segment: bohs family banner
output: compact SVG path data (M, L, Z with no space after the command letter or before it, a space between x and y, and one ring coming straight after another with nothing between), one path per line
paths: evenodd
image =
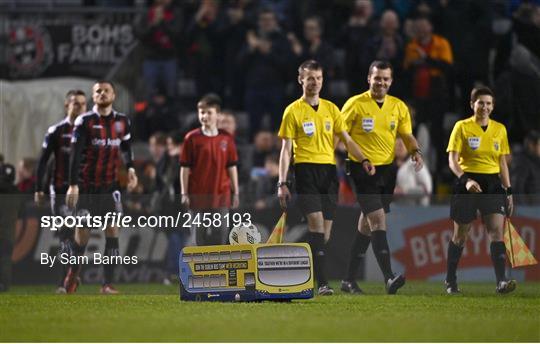
M2 41L6 42L5 48L7 53L6 64L2 70L6 70L6 77L12 79L20 79L62 76L68 75L95 78L102 78L125 59L137 43L130 16L120 17L113 22L109 23L96 20L92 23L80 19L81 15L65 15L62 20L48 21L37 21L28 19L9 20L5 26L8 32L2 32L6 37Z

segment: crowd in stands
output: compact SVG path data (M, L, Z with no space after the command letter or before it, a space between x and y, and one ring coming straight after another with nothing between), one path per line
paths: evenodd
M312 58L320 61L326 70L322 96L341 106L347 97L365 91L368 66L375 59L390 61L394 68L394 80L390 93L406 100L412 114L414 130L424 154L427 167L426 172L414 177L406 153L401 146L397 148L398 184L395 195L413 194L418 196L415 202L428 205L430 195L447 193L453 178L448 168L446 149L450 129L455 121L471 115L468 93L477 84L492 86L496 93L496 105L493 118L506 125L515 159L511 164L516 179L515 192L540 194L538 135L540 128L540 7L539 1L432 0L394 1L372 0L335 1L293 0L203 0L197 1L147 0L147 9L133 24L145 57L139 79L144 83L133 119L135 140L148 143L148 159L143 161L138 156L141 179L139 193L177 194L177 158L184 134L198 124L195 114L196 99L209 92L218 94L224 101L219 127L235 136L240 158L239 169L243 200L259 209L274 205L280 142L276 135L285 106L301 94L295 73L300 62ZM31 189L34 159L23 159L17 166L17 184L22 193ZM342 184L342 203L353 204L347 195L354 196L343 167L343 157L337 153ZM179 80L192 79L196 87L192 100L180 97ZM137 205L142 208L155 206L155 199ZM108 5L107 1L84 2L93 5ZM126 6L140 5L141 1L125 1Z
M264 170L271 179L276 150L281 142L275 136L285 105L300 95L296 79L296 67L309 57L320 61L325 69L325 82L322 95L340 105L348 96L365 91L368 66L374 59L389 60L394 68L394 81L390 93L406 100L414 119L414 129L425 155L430 176L424 176L412 189L414 194L423 189L425 195L446 193L452 180L448 167L446 149L450 129L455 121L471 114L468 94L473 87L480 84L491 86L496 90L496 106L494 118L507 126L511 143L516 154L522 154L524 137L531 130L540 130L540 121L537 113L540 90L540 18L540 5L532 1L450 1L446 0L418 1L305 1L277 0L187 1L156 0L151 3L147 13L139 18L140 40L147 53L143 73L146 86L143 98L148 100L148 108L140 114L145 132L140 137L147 137L156 131L168 132L179 127L188 131L196 122L178 108L194 110L194 104L178 104L167 85L179 74L194 79L197 98L210 91L221 96L233 122L236 113L238 124L234 132L245 162L241 169L245 190L265 190L266 178L260 178ZM274 148L265 150L266 156L260 155L260 146L268 143L273 135ZM409 187L399 187L398 193L408 193ZM163 99L163 103L156 103L156 98ZM173 60L174 68L168 68Z

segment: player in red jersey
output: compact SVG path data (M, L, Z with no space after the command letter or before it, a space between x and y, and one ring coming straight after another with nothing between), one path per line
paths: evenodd
M199 120L202 126L187 133L185 137L180 160L181 202L196 213L205 214L218 212L222 214L229 208L237 208L239 204L239 194L237 164L238 156L233 136L223 130L217 128L218 114L221 108L221 100L217 95L209 94L202 97L197 105ZM223 244L228 234L223 220L221 228L195 228L197 244L202 245Z
M114 86L110 81L99 81L94 84L92 96L95 105L92 110L84 114L76 119L73 133L70 157L70 164L69 187L67 192L66 201L69 207L73 208L77 205L77 215L84 216L88 214L95 216L103 216L109 212L122 213L121 195L117 183L117 170L120 164L120 156L123 155L124 162L128 168L128 192L137 186L137 177L132 164L132 159L130 122L127 116L114 110L112 106L116 96ZM109 226L105 230L106 241L104 256L113 257L119 257L118 228ZM101 292L105 294L115 294L119 292L112 286L115 264L104 264L104 278ZM76 228L74 249L76 256L82 256L90 235L88 230ZM77 286L76 280L80 270L80 265L73 265L69 270L64 283L68 293L75 291Z
M69 158L72 135L75 120L78 116L86 111L86 94L81 90L69 90L66 95L64 105L66 112L66 117L59 122L49 127L43 142L36 173L36 186L34 199L37 205L43 205L45 198L45 193L47 186L43 182L49 160L54 155L54 162L51 181L49 187L51 210L53 215L60 216L65 216L69 214L68 210L63 198L57 198L56 195L65 195L68 188L69 162ZM73 235L73 229L69 228L63 228L59 230L60 246L58 254L64 253L69 253L72 247ZM62 294L67 292L63 285L67 270L67 265L62 265L61 278L57 288L56 292Z

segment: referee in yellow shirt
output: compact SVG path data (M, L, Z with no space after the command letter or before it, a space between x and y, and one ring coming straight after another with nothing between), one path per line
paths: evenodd
M308 243L311 247L319 295L332 295L334 291L329 285L324 273L325 261L325 245L329 238L336 208L338 184L334 151L337 136L341 139L354 157L362 162L361 167L367 175L375 173L375 169L365 157L346 131L342 116L336 105L329 101L319 98L319 94L323 84L323 68L316 60L308 60L301 64L298 70L298 81L302 88L303 96L289 105L285 109L278 135L282 138L282 146L279 162L279 169L278 196L282 207L287 208L287 202L291 196L287 179L287 174L291 160L291 151L294 146L294 169L299 206L307 218L309 233Z
M454 223L454 233L448 247L447 270L445 285L448 294L460 293L457 283L456 271L471 224L477 218L477 210L481 214L490 239L490 253L497 281L496 293L507 293L513 291L516 286L516 280L507 280L505 273L506 250L503 238L504 217L507 211L510 216L513 209L512 193L510 183L509 171L506 158L510 153L506 129L503 124L490 119L494 106L494 94L488 87L479 87L472 90L470 104L474 112L473 116L456 123L451 134L447 150L449 154L449 167L458 179L453 189L450 215Z
M384 278L387 294L395 294L405 283L405 277L401 275L394 275L391 266L390 252L387 239L386 213L389 212L395 186L397 169L393 164L395 153L394 149L397 135L401 137L415 164L417 173L423 166L423 159L417 142L412 133L410 113L406 105L399 99L387 94L392 82L392 65L384 61L375 61L369 66L368 77L369 90L361 94L351 97L345 104L342 110L348 132L372 164L376 166L376 174L372 175L366 174L359 159L353 155L349 154L351 162L350 171L356 190L357 198L361 211L356 234L351 250L347 276L342 282L341 290L350 293L363 293L356 282L356 273L370 243Z

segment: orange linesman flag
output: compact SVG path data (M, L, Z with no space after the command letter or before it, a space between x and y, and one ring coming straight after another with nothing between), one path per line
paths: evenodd
M523 266L534 265L538 263L537 261L516 230L507 217L505 220L504 237L504 241L509 259L511 264L512 268Z
M266 243L269 244L283 243L283 237L285 230L286 216L286 212L284 212L275 226L271 234Z

